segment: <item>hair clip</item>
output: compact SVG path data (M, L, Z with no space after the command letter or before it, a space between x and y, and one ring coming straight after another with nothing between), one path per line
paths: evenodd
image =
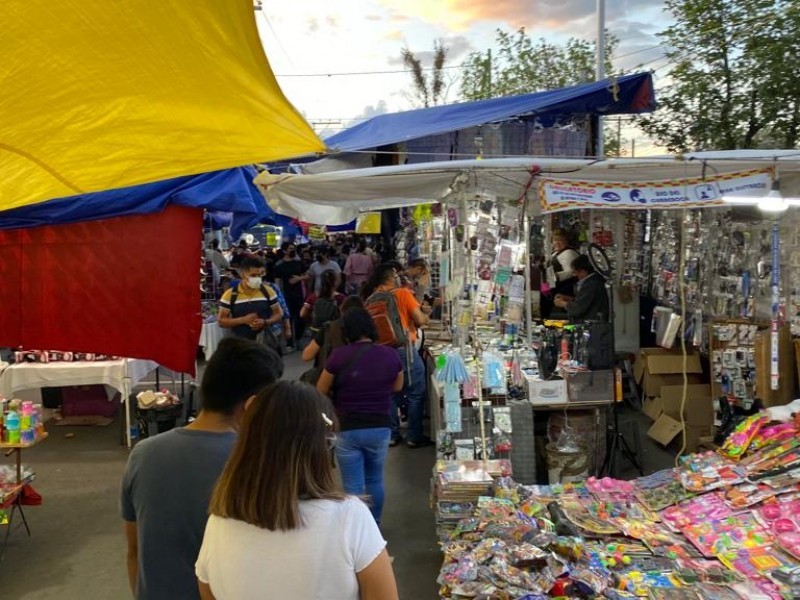
M327 426L332 427L334 423L333 422L323 411L321 415Z

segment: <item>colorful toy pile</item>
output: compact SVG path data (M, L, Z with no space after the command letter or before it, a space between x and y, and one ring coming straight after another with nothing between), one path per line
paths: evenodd
M743 420L719 451L683 457L678 469L668 469L631 481L589 478L585 482L552 486L523 486L502 475L494 480L493 494L458 504L439 501L439 535L445 559L438 581L442 599L535 600L550 598L579 598L724 599L774 600L800 597L800 440L796 423L770 426L765 412ZM438 473L459 471L458 467L438 464Z

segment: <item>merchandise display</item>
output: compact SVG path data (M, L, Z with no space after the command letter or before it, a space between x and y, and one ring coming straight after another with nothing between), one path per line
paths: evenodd
M18 349L13 353L15 363L41 363L64 362L96 362L114 360L119 360L119 357L104 354L86 353L55 351L27 350Z
M455 599L476 597L504 599L585 598L760 598L771 599L794 598L800 579L800 462L794 443L787 443L786 427L766 426L770 419L762 413L744 423L720 452L685 456L677 467L629 481L604 478L547 486L517 484L509 472L477 462L437 462L433 490L437 508L437 527L445 559L439 578L441 598ZM741 449L734 460L727 456L732 448ZM471 485L465 495L453 495L453 489L462 490ZM752 502L745 505L739 498L750 495ZM447 480L452 473L458 473L458 482Z

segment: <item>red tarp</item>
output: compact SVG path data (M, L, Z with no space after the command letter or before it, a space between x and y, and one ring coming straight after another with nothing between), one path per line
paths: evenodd
M164 212L64 225L0 231L0 346L110 354L125 357L151 359L172 370L193 374L201 326L199 276L202 229L202 210L171 205Z

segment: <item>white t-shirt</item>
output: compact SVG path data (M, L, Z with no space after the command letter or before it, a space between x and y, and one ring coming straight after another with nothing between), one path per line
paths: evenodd
M241 521L213 516L209 518L196 567L197 578L209 585L217 600L242 600L270 598L337 600L359 600L359 589L356 574L371 564L384 548L386 544L369 510L361 500L351 497L342 501L324 500L300 501L300 511L304 526L288 532L270 531Z

